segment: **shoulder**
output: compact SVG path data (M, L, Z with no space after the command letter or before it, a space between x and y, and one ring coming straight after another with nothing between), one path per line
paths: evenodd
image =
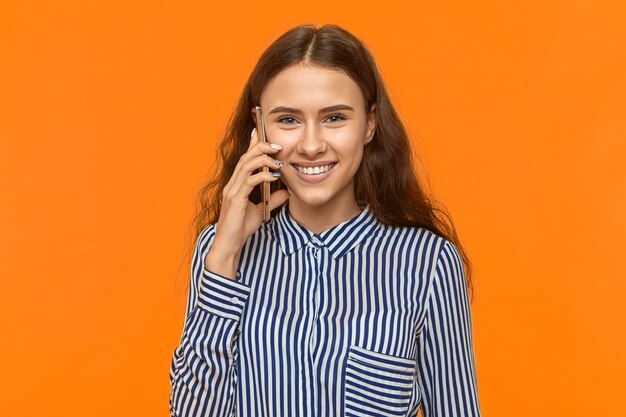
M437 274L441 279L446 279L452 281L463 278L463 283L465 272L461 255L454 243L444 239L443 243L438 255L436 268Z
M204 227L200 232L196 238L195 243L195 249L197 253L199 249L201 250L206 248L212 241L215 235L215 222Z
M211 234L213 234L215 233L216 225L215 223L211 223L203 228L200 233L199 236L199 238L204 238Z
M433 256L437 257L443 248L449 241L430 230L423 227L413 226L392 226L381 224L377 234L377 238L407 247L414 247L414 251L419 252L427 251Z
M382 225L377 234L375 245L395 253L397 257L404 259L407 263L409 273L413 276L420 277L420 281L429 285L432 281L434 273L438 266L441 255L444 249L450 242L441 236L430 230L423 227L413 226L396 226Z

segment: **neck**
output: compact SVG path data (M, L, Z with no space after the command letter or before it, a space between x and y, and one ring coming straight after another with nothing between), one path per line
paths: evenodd
M290 199L288 207L289 213L294 220L311 232L319 234L331 228L336 225L352 218L357 215L362 211L354 200L351 205L325 204L322 206L313 206L305 205L294 199Z

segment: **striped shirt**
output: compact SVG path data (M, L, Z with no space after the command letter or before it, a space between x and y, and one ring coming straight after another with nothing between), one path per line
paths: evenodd
M459 254L453 243L424 228L388 226L379 221L367 207L359 214L319 234L309 231L290 216L287 202L275 217L261 225L242 247L235 281L207 270L204 261L215 235L215 224L209 225L200 234L195 244L184 324L180 343L173 353L169 375L171 385L170 415L181 417L235 416L257 417L304 416L334 417L353 416L416 416L420 407L424 417L479 416L470 312L463 268Z

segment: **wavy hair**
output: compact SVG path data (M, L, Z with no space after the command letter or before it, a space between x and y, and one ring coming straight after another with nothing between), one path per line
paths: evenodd
M260 97L269 81L288 67L301 63L343 71L359 86L365 99L366 115L372 105L376 104L376 120L375 131L372 141L364 148L362 162L355 175L355 192L357 203L362 209L369 203L371 211L382 223L392 226L410 226L423 227L452 242L458 250L463 262L467 287L473 299L471 263L459 239L451 217L443 206L425 192L419 182L414 166L414 159L409 139L405 128L393 106L372 55L360 40L338 25L327 24L318 28L313 25L302 25L291 28L272 43L261 55L244 87L235 110L230 119L217 149L216 161L217 165L211 178L201 188L198 193L195 214L191 226L193 242L205 227L218 221L221 205L222 192L232 175L241 155L247 151L250 135L255 125L250 110L260 101ZM260 187L256 187L250 195L250 201L256 204L261 202ZM271 192L286 187L279 180L271 183ZM272 217L277 214L281 207L272 210ZM389 167L393 167L394 175L389 175Z

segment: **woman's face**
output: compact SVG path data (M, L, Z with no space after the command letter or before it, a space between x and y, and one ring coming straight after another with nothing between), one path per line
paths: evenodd
M261 95L260 104L263 109L268 142L280 144L284 148L273 156L286 164L281 169L281 179L291 193L290 206L302 209L320 208L331 210L335 213L353 213L357 207L354 191L354 176L361 162L364 146L374 133L375 123L374 107L366 114L364 97L359 87L345 72L306 64L298 64L287 68L270 81Z

